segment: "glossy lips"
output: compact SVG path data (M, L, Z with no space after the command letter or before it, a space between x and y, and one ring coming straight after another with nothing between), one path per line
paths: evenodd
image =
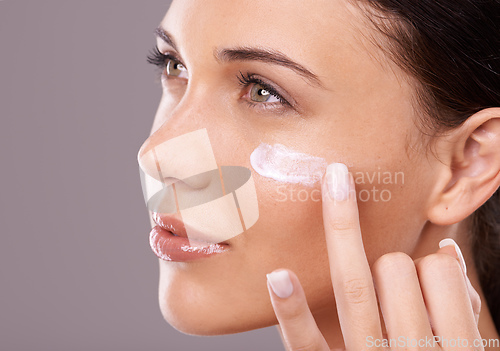
M151 230L149 239L151 248L158 258L167 261L174 261L181 262L194 260L211 256L226 251L229 246L225 243L214 243L200 242L188 239L186 229L184 223L175 217L162 215L157 213L153 213L153 220L157 225Z

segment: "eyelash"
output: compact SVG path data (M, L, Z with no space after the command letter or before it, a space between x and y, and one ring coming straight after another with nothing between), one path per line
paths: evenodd
M252 84L257 84L261 86L280 101L281 104L287 106L291 107L291 104L278 93L272 86L265 82L260 79L253 74L248 73L244 74L240 71L239 73L238 80L241 86L246 88ZM251 102L252 105L256 104L255 102Z
M163 54L163 53L159 51L158 47L155 46L153 50L147 55L147 62L156 66L161 69L165 69L167 60L171 60L181 62L178 58L170 54Z
M291 104L278 93L277 90L267 83L263 81L257 77L253 74L248 73L244 74L240 71L238 76L238 80L241 86L246 88L252 84L257 84L263 87L263 89L268 91L272 95L277 98L282 105L286 106L291 107ZM165 54L159 51L158 47L155 46L151 52L147 56L147 62L156 66L162 70L162 75L165 68L167 60L171 60L176 61L182 63L178 58L173 55L169 54ZM249 102L249 105L253 107L257 105L264 105L261 103L253 102Z

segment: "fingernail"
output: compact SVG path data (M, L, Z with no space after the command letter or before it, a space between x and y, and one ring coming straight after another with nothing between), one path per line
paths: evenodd
M464 258L462 253L461 250L458 245L454 240L450 238L442 239L439 243L439 248L441 248L445 246L453 245L457 254L459 261L465 275L467 274L467 270Z
M286 298L290 297L293 292L293 285L290 278L288 271L284 270L279 270L266 275L269 283L273 291L278 297L282 298Z
M328 186L328 190L331 198L337 201L344 201L349 198L350 186L350 180L348 170L344 164L340 163L333 163L328 166L326 172L326 179Z

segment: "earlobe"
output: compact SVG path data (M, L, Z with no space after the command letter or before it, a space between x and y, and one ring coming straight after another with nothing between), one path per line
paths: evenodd
M444 171L447 177L434 191L434 197L428 210L428 217L431 222L440 225L450 225L458 222L466 218L489 199L500 186L500 108L489 108L476 113L463 124L455 129L444 142L452 143L452 147L443 148L445 155L441 155L447 160Z

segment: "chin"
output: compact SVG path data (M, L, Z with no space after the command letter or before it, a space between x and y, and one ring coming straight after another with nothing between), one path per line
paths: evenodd
M231 290L226 284L216 285L202 285L184 276L171 277L164 276L160 278L159 295L159 305L163 317L172 327L181 332L189 335L210 336L238 333L266 327L277 324L273 310L267 295L257 297L245 294L246 289L236 290L233 285ZM262 293L267 293L267 290Z
M160 310L165 321L178 331L188 335L209 336L227 334L232 332L217 320L218 318L207 319L195 312L190 310L189 308L171 308L168 303L164 301L160 301Z
M209 307L199 307L166 299L162 297L159 302L162 315L166 322L170 324L175 329L185 334L201 336L212 336L239 333L270 326L278 323L274 319L264 322L252 314L238 313L238 306L234 306L233 311L227 311L232 307L226 305L224 308L220 309L213 305Z

